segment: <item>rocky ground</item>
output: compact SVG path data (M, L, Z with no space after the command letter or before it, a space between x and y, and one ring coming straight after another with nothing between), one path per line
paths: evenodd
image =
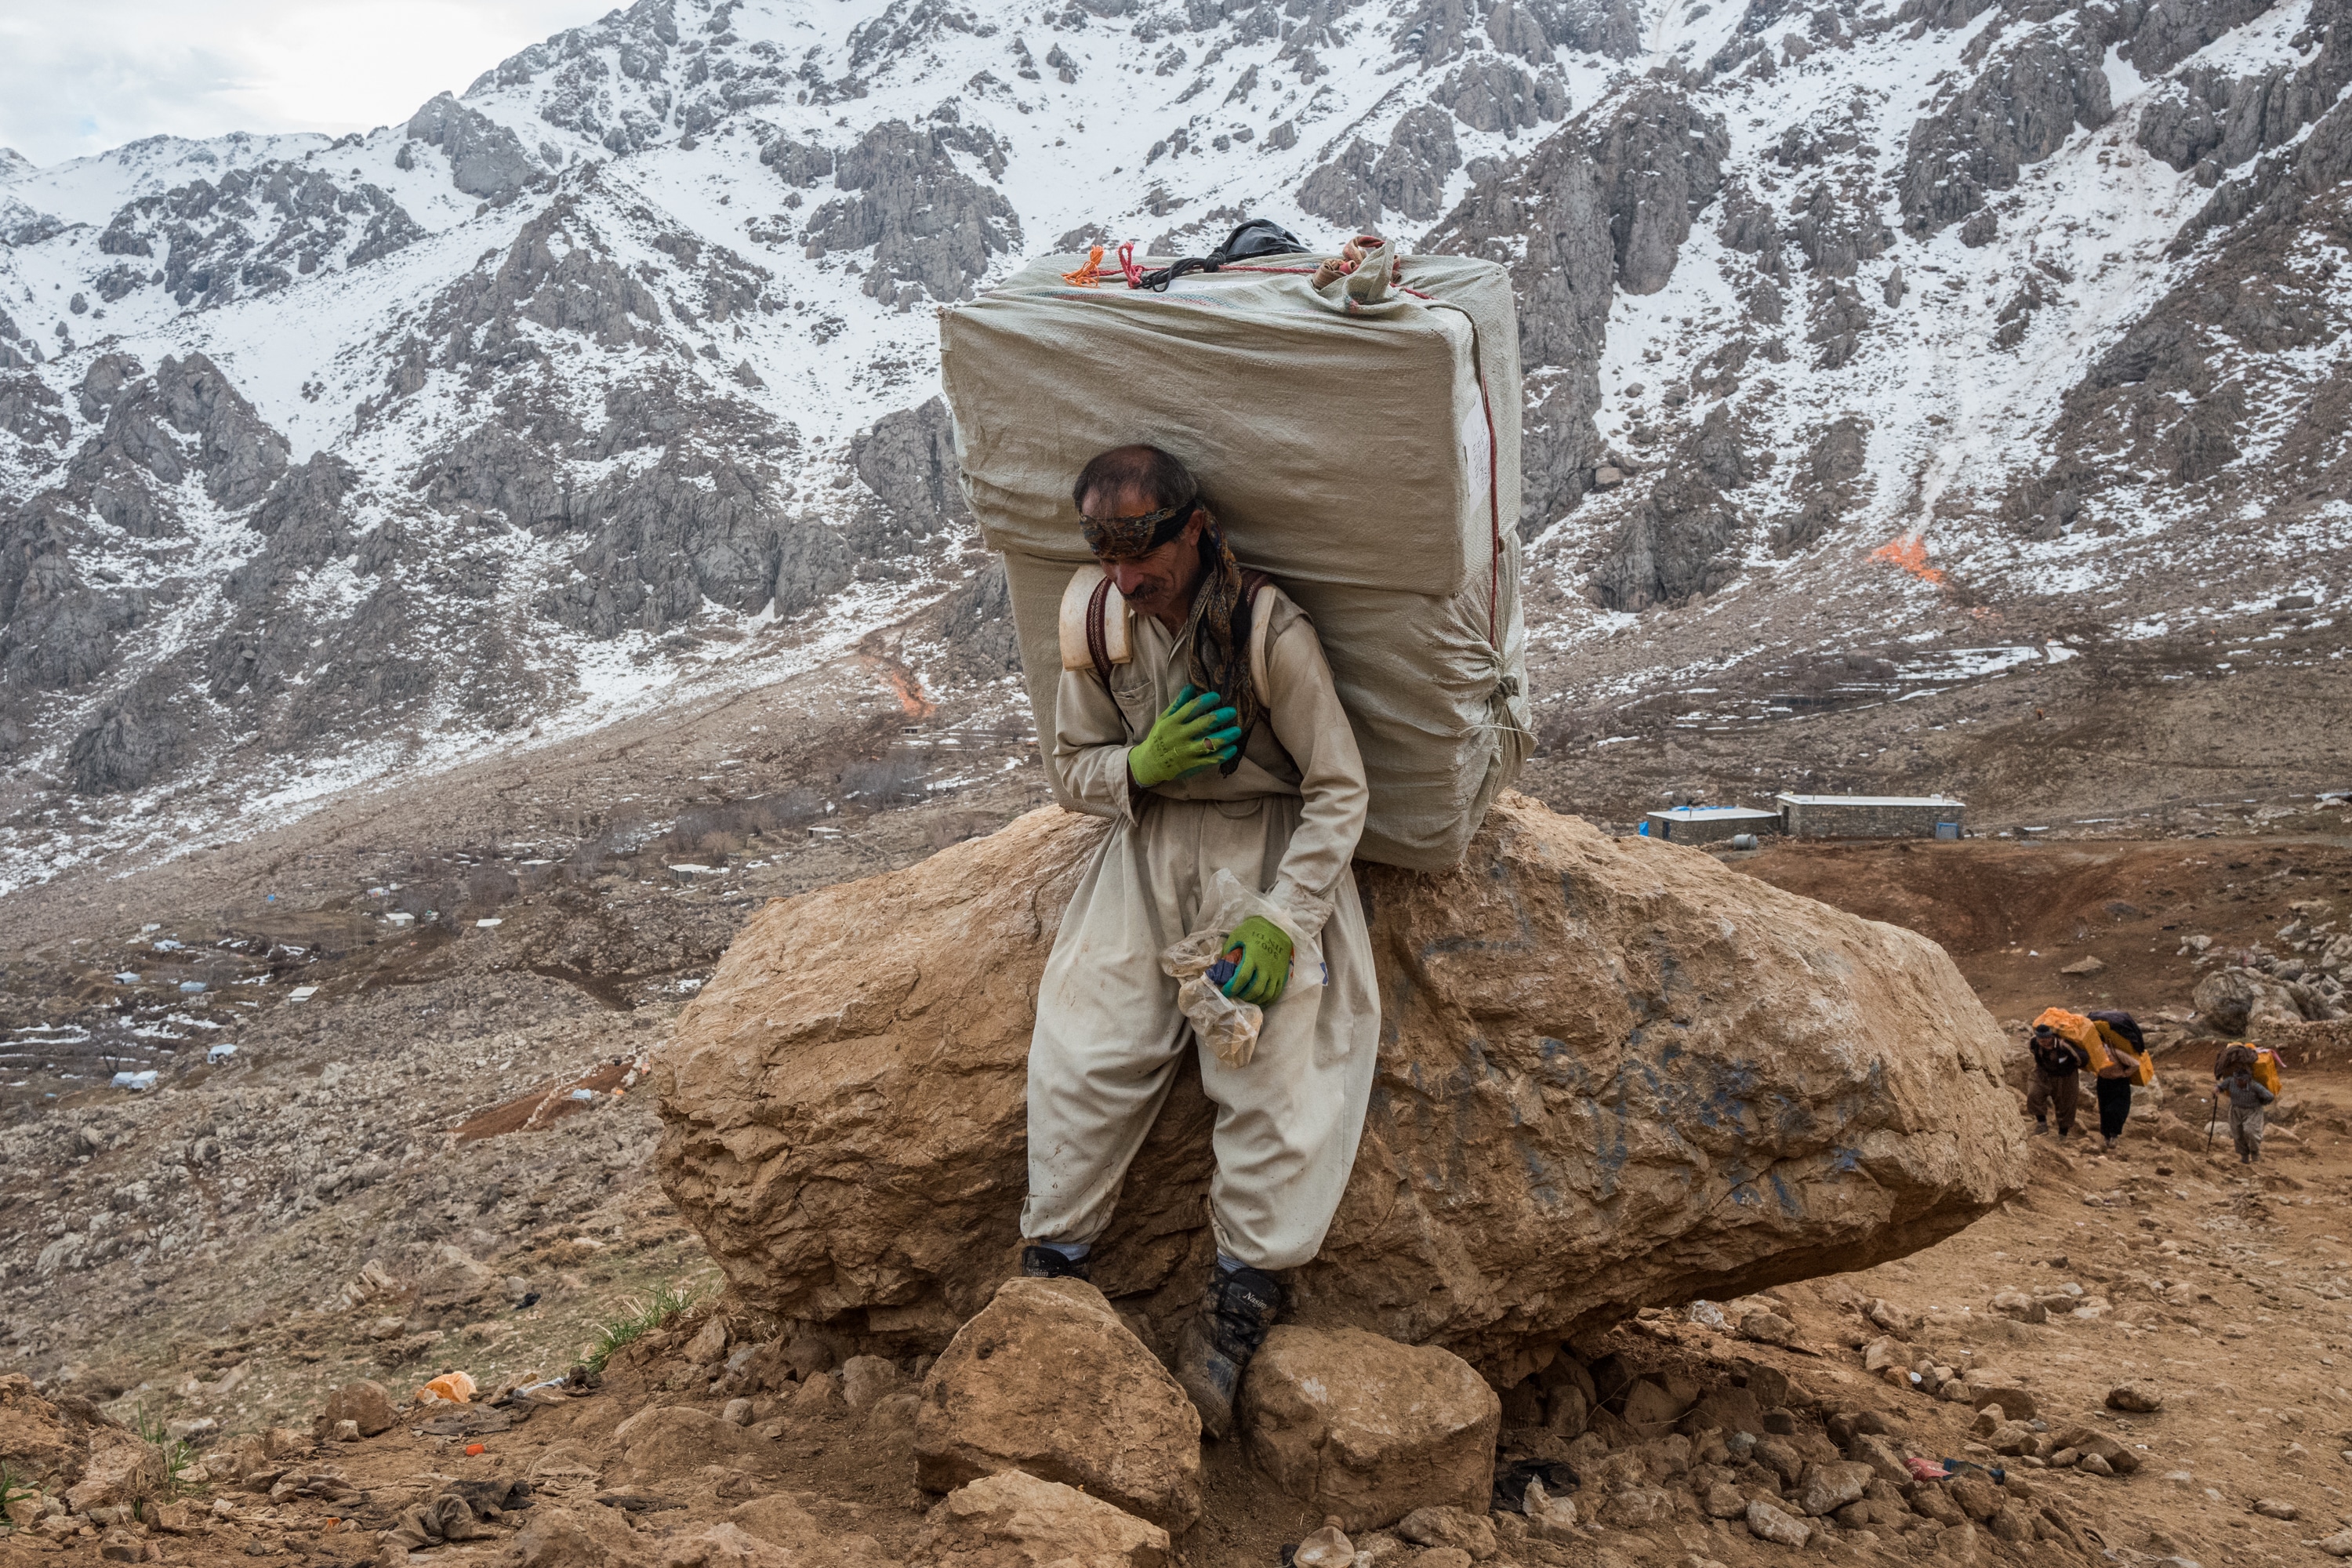
M1998 1215L1911 1258L1735 1302L1647 1313L1501 1394L1504 1457L1570 1467L1576 1523L1503 1510L1480 1522L1433 1512L1350 1538L1376 1564L1554 1563L1771 1563L1790 1553L1750 1531L1748 1505L1767 1500L1811 1532L1804 1551L1853 1562L2302 1562L2352 1521L2352 1395L2344 1392L2352 1324L2336 1204L2352 1194L2352 1084L2340 1039L2315 1043L2291 1084L2259 1168L2204 1151L2200 1118L2143 1111L2115 1158L2037 1139L2030 1191ZM572 1356L544 1306L474 1305L499 1332L444 1334L413 1356L365 1352L383 1319L425 1320L432 1284L402 1280L382 1298L272 1317L178 1346L181 1369L247 1370L244 1418L228 1398L158 1386L148 1395L154 1416L217 1412L233 1419L172 1455L177 1479L150 1476L138 1514L110 1524L115 1494L79 1513L25 1517L0 1552L25 1561L114 1557L194 1563L285 1553L320 1562L368 1560L409 1510L475 1482L479 1537L438 1547L433 1560L608 1561L830 1563L946 1561L940 1500L917 1486L918 1398L929 1361L813 1365L804 1347L766 1341L761 1321L692 1307L614 1354L602 1374L489 1405L415 1408L407 1402L429 1372L468 1369L487 1397ZM1196 1563L1273 1563L1322 1523L1228 1445L1208 1445L1199 1481L1204 1517L1173 1539L1177 1559ZM662 1240L663 1216L614 1203L619 1231L570 1267L692 1278L691 1254ZM5 1384L13 1453L41 1435L104 1419L61 1384L47 1401ZM1971 1461L2007 1479L1899 1484L1884 1472L1886 1454ZM596 1115L503 1136L544 1156L585 1142ZM364 1374L385 1386L398 1413L361 1390L328 1408L324 1388ZM1813 1502L1849 1482L1862 1496L1809 1518ZM355 1419L341 1437L313 1435L311 1416ZM2165 1076L2193 1084L2200 1062L2170 1057Z
M613 1428L638 1405L726 1405L684 1372L692 1316L469 1457L413 1415L389 1433L291 1458L300 1475L341 1469L305 1498L247 1489L276 1426L304 1435L334 1388L372 1377L403 1400L436 1372L466 1370L485 1390L560 1375L679 1296L715 1296L717 1272L649 1178L655 1117L631 1077L759 902L915 860L1044 798L1028 737L908 691L890 658L872 654L785 687L717 696L550 754L480 764L418 791L351 799L272 834L117 879L87 873L12 898L0 1101L0 1356L63 1408L182 1434L205 1479L184 1496L195 1531L143 1538L172 1558L255 1549L369 1557L373 1537L317 1534L328 1514L375 1529L450 1477L527 1476L562 1441L579 1465L564 1503L626 1494L685 1506L621 1511L656 1534L786 1493L832 1538L852 1530L901 1559L923 1526L902 1410L803 1394L843 1369L719 1391L755 1401L756 1498L689 1466L634 1480L611 1466ZM2194 1151L2147 1143L2118 1162L2045 1150L2026 1198L1907 1262L1780 1292L1801 1348L1763 1347L1680 1319L1643 1319L1606 1347L1713 1385L1769 1363L1818 1398L1804 1425L1869 1408L1918 1452L1964 1458L1972 1413L1871 1382L1842 1338L1866 1331L1843 1300L1885 1300L1908 1362L1995 1364L2023 1381L2054 1433L2077 1421L2150 1444L2136 1476L2026 1478L2119 1551L2252 1563L2336 1529L2347 1414L2331 1369L2346 1347L2327 1203L2351 1174L2336 1138L2352 1091L2325 1052L2294 1069L2273 1166L2253 1184ZM2189 797L2171 815L1946 845L1780 846L1727 860L1768 880L1934 936L2004 1024L2055 1001L2127 1005L2158 1024L2170 1089L2200 1074L2199 986L2224 969L2323 983L2352 897L2343 810L2316 798L2217 805L2151 767L2141 787ZM1208 1518L1175 1542L1192 1563L1267 1562L1318 1524L1229 1448L1209 1445L1202 1477ZM1678 1561L1768 1551L1689 1514L1702 1493L1676 1483L1671 1521L1628 1531L1591 1489L1567 1560ZM1997 1288L2072 1284L2108 1301L2109 1316L2026 1324L1988 1310ZM2126 1373L2165 1386L2161 1414L2093 1415ZM1920 1545L1919 1532L1832 1526L1830 1540L1864 1555ZM2302 1510L2296 1522L2247 1511L2275 1492ZM156 1071L152 1090L108 1088L113 1071ZM728 1331L756 1347L768 1326L739 1318ZM40 1552L38 1530L10 1537L0 1552Z

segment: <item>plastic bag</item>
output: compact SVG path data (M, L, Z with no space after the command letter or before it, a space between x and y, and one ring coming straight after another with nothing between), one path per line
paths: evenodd
M1328 975L1318 940L1303 937L1286 913L1242 882L1230 869L1219 869L1213 879L1198 929L1163 950L1162 971L1179 983L1178 1003L1199 1037L1228 1066L1244 1067L1252 1060L1264 1019L1261 1007L1225 996L1219 986L1230 970L1213 979L1212 969L1219 967L1232 930L1251 916L1263 917L1292 937L1293 955L1286 998L1303 985L1325 984Z

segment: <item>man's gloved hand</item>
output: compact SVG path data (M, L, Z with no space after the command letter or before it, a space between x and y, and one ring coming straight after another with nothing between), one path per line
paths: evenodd
M1189 685L1158 718L1142 742L1129 751L1129 770L1137 784L1145 788L1184 778L1223 763L1242 740L1235 710L1221 705L1223 700L1214 691L1202 692Z
M1234 973L1223 988L1224 995L1265 1007L1272 1005L1284 994L1289 975L1293 952L1292 940L1277 926L1262 917L1251 916L1235 926L1226 941L1226 955L1239 954Z

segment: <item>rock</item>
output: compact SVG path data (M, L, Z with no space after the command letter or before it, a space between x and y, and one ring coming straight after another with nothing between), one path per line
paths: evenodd
M357 1421L351 1419L335 1421L328 1436L332 1440L339 1442L356 1442L362 1438L362 1434Z
M2330 1556L2341 1559L2352 1557L2352 1529L2348 1529L2320 1539L2317 1542L2319 1549Z
M2048 1308L2022 1291L2004 1290L1992 1297L1990 1305L1994 1310L2019 1321L2038 1324L2048 1321Z
M1018 1468L1048 1481L1063 1482L1173 1531L1189 1528L1202 1510L1199 1415L1180 1386L1091 1284L1080 1280L1013 1279L957 1334L925 1377L916 1415L917 1481L925 1489L942 1493L991 1473Z
M832 1375L820 1373L803 1378L791 1394L791 1403L795 1412L806 1415L822 1415L841 1411L846 1407L835 1380Z
M1746 1521L1750 1532L1758 1538L1792 1548L1803 1548L1813 1533L1811 1527L1769 1503L1758 1500L1750 1502L1746 1511Z
M893 510L919 523L919 532L927 533L943 518L969 517L969 510L961 492L951 423L943 397L934 396L922 405L883 416L868 429L853 437L850 460L860 479Z
M2139 1469L2140 1460L2137 1452L2105 1434L2077 1426L2053 1434L2053 1446L2058 1449L2074 1448L2086 1458L2097 1458L2116 1472L2128 1474Z
M1969 1519L1979 1521L1988 1521L2002 1507L2003 1499L2000 1490L1993 1483L1974 1475L1962 1475L1944 1483L1952 1499Z
M538 172L512 131L444 91L419 109L405 127L406 137L440 147L450 160L452 183L463 193L501 204L513 198Z
M688 1406L657 1405L646 1408L614 1429L611 1443L625 1467L643 1479L666 1479L698 1469L703 1465L728 1461L754 1469L771 1461L773 1449L755 1435L707 1412Z
M1435 1343L1514 1384L1565 1336L1613 1324L1641 1306L1727 1299L1804 1275L1866 1268L1947 1237L2017 1189L2024 1132L1999 1074L2003 1038L1943 952L1903 929L1853 918L1665 845L1633 846L1506 794L1456 871L1422 875L1365 866L1376 961L1389 994L1379 1079L1354 1173L1322 1253L1294 1278L1298 1324L1374 1328L1403 1344ZM879 1313L900 1348L941 1348L1010 1270L1010 1249L972 1241L1017 1235L1032 991L1069 891L1102 826L1048 808L898 872L772 903L751 919L651 1067L665 1126L659 1176L750 1309L805 1321L861 1326ZM1103 1248L1112 1289L1151 1323L1172 1323L1197 1304L1213 1110L1190 1076L1181 1078L1134 1166ZM848 930L882 905L895 911L888 951L808 933ZM1588 1086L1573 1108L1526 1094L1551 1083ZM1669 1009L1683 1026L1645 1031L1641 1019Z
M1830 1514L1837 1509L1861 1499L1874 1472L1867 1464L1850 1461L1809 1464L1793 1500L1804 1514L1814 1517Z
M652 1556L628 1541L628 1531L614 1531L604 1510L564 1510L561 1507L535 1507L524 1518L522 1529L507 1545L503 1560L512 1568L652 1568ZM407 1552L394 1547L396 1559L407 1560ZM745 1563L740 1568L768 1568Z
M2036 1540L2037 1531L2033 1513L2023 1505L2016 1502L2008 1502L1999 1509L1987 1522L1988 1529L1997 1539L2013 1545L2023 1546Z
M750 1535L793 1554L790 1568L896 1568L894 1560L870 1535L839 1531L821 1523L792 1499L782 1494L771 1494L736 1507L728 1521Z
M1894 1446L1882 1436L1862 1433L1853 1438L1848 1447L1849 1457L1856 1462L1865 1465L1875 1479L1897 1489L1911 1486L1913 1479Z
M2251 1505L2254 1513L2275 1520L2291 1521L2300 1518L2298 1507L2291 1502L2276 1499L2259 1499Z
M727 1325L723 1320L714 1317L704 1322L678 1353L688 1365L712 1365L721 1361L726 1354L729 1340Z
M347 1420L355 1424L358 1436L374 1436L392 1428L397 1422L397 1411L386 1388L373 1380L358 1380L339 1386L330 1394L323 1411L313 1422L314 1430L322 1434L332 1432L337 1424Z
M985 1477L950 1493L930 1510L908 1561L908 1568L1041 1568L1073 1563L1087 1568L1167 1568L1174 1562L1166 1531L1072 1488L1015 1470Z
M2096 1453L2085 1453L2081 1456L2075 1467L2088 1473L2098 1476L2111 1476L2116 1473L2115 1468L2105 1458Z
M2057 972L2063 975L2085 977L2103 973L2106 966L2095 955L2088 955L2062 968Z
M728 1400L721 1412L720 1419L733 1426L744 1428L752 1426L756 1418L752 1400L740 1396Z
M1562 1542L1575 1539L1578 1513L1575 1502L1571 1498L1551 1496L1539 1478L1531 1477L1522 1498L1522 1514L1531 1533L1538 1540Z
M1298 1544L1292 1557L1293 1568L1351 1568L1356 1555L1356 1547L1335 1519L1327 1521L1322 1528L1311 1533Z
M1465 1362L1435 1346L1412 1347L1359 1329L1314 1330L1286 1324L1274 1330L1244 1375L1236 1413L1251 1460L1285 1490L1357 1530L1383 1527L1419 1509L1454 1507L1482 1511L1490 1498L1495 1447L1501 1419L1500 1397Z
M903 1386L905 1381L895 1363L880 1356L860 1355L848 1358L842 1366L843 1381L842 1391L845 1401L853 1409L866 1409ZM943 1492L948 1487L933 1489Z
M2136 1380L2114 1386L2105 1394L2105 1404L2108 1408L2131 1413L2153 1413L2162 1410L2164 1403L2163 1391L2151 1380Z
M1761 1343L1784 1346L1793 1342L1796 1331L1795 1324L1790 1320L1768 1311L1750 1311L1740 1320L1739 1330L1741 1337Z
M1749 1500L1734 1486L1727 1481L1717 1481L1710 1486L1700 1498L1702 1510L1710 1518L1725 1520L1745 1517Z
M1475 1559L1465 1551L1457 1547L1439 1547L1423 1550L1411 1558L1412 1568L1470 1568Z
M1864 1349L1865 1371L1876 1374L1891 1367L1902 1365L1905 1358L1901 1347L1891 1336L1882 1336L1870 1342Z
M82 1463L80 1479L64 1489L65 1500L74 1511L87 1514L93 1509L141 1504L162 1490L169 1479L162 1452L134 1434L117 1426L100 1426L90 1432L87 1457Z
M911 286L941 301L971 298L974 283L987 272L992 256L1016 250L1023 237L1018 215L1002 193L964 172L954 156L961 152L999 176L1006 164L1003 147L986 129L934 121L912 126L900 119L877 124L835 160L834 184L847 195L827 202L812 215L803 236L814 250L875 248L863 292L877 300L901 296L901 285Z
M2242 1037L2263 1028L2296 1026L2305 1021L2305 1011L2288 985L2253 970L2230 967L2209 973L2200 981L2191 997L2202 1029L2226 1037Z
M2001 1421L1985 1435L1982 1440L1995 1454L2006 1457L2020 1457L2034 1451L2037 1447L2037 1436L2029 1423L2014 1421Z
M1396 1533L1404 1540L1427 1548L1460 1550L1476 1562L1496 1556L1499 1546L1492 1521L1481 1513L1456 1507L1421 1507L1411 1511L1397 1522Z
M436 1310L466 1306L497 1296L504 1290L501 1277L460 1248L445 1243L437 1248L432 1263L420 1276L416 1283L420 1302Z
M1795 1486L1801 1476L1806 1461L1798 1449L1782 1437L1768 1436L1753 1445L1752 1458L1777 1473L1783 1486Z
M1970 1405L1979 1410L1990 1406L1998 1407L2009 1421L2031 1421L2038 1415L2038 1402L2030 1392L2017 1385L2013 1378L1989 1368L1971 1370L1966 1384Z

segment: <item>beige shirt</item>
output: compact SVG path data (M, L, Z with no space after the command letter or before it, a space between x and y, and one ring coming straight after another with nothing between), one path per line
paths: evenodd
M1362 761L1311 620L1270 584L1259 592L1276 595L1268 626L1265 664L1271 692L1265 719L1245 737L1242 762L1231 775L1212 769L1144 791L1132 787L1128 754L1189 682L1189 636L1171 636L1156 617L1136 613L1131 623L1132 660L1114 667L1108 693L1092 668L1063 671L1058 687L1054 755L1068 793L1083 810L1132 826L1150 812L1153 800L1244 804L1276 795L1299 798L1300 818L1284 852L1268 900L1293 915L1304 936L1314 937L1328 918L1339 879L1347 874L1365 823L1369 797Z

